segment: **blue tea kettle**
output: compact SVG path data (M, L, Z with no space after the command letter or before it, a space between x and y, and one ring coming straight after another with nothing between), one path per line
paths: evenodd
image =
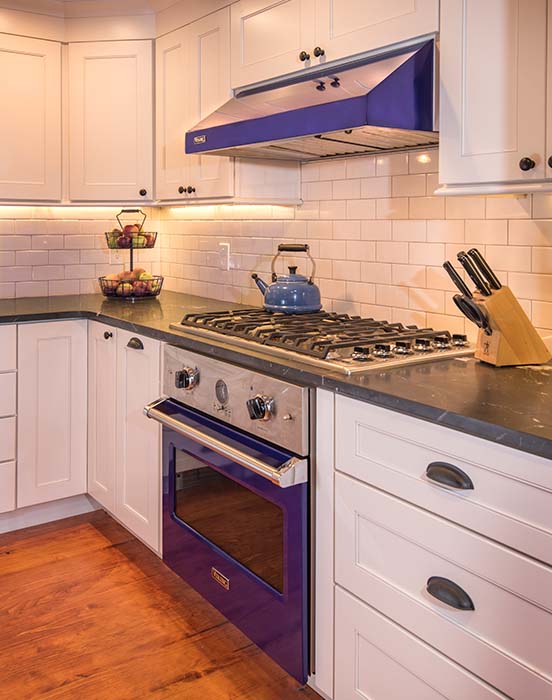
M308 244L279 244L277 253L274 257L271 264L272 278L272 284L268 285L253 272L252 276L264 297L264 308L268 311L295 314L318 312L322 308L320 291L313 281L316 265L310 253ZM305 252L312 263L312 270L309 278L297 273L297 267L291 265L288 269L290 274L278 276L275 270L276 262L280 254L285 252L294 253Z

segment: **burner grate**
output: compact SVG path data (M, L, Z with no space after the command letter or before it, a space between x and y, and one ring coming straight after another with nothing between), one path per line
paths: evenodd
M385 321L378 321L374 319L322 311L313 313L292 315L269 312L256 308L246 308L227 311L204 313L191 313L186 315L180 324L184 327L201 327L227 336L243 338L266 346L290 350L305 355L324 360L332 353L352 350L355 346L372 345L379 343L392 343L398 340L411 341L416 339L444 335L451 337L449 332Z

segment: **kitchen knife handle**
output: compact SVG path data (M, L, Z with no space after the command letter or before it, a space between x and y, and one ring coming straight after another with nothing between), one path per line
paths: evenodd
M478 249L474 248L469 250L467 254L477 266L493 290L497 290L503 286L483 256Z
M443 267L447 272L451 279L460 292L460 293L469 298L472 298L473 296L470 290L451 263L448 261L443 262Z
M477 289L483 296L491 296L491 290L487 282L481 275L469 256L463 250L456 255L458 260L468 275L475 285Z

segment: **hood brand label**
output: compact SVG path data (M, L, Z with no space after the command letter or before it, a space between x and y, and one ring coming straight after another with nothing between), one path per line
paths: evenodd
M220 585L226 590L229 591L230 587L230 583L229 579L220 572L213 566L211 569L211 577Z
M206 135L198 135L200 136L195 136L193 140L194 142L194 144L202 144L206 142Z

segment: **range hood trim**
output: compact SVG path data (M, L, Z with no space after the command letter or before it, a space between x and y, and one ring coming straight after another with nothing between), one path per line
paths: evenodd
M277 160L285 160L285 145L291 141L328 135L329 151L318 155L290 156L289 160L308 160L340 156L332 152L331 140L335 141L338 133L365 127L396 129L397 133L424 132L431 136L428 142L434 145L438 141L434 131L434 40L424 40L421 44L406 46L370 58L364 64L359 60L354 62L354 67L376 64L391 57L411 54L366 94L256 117L205 128L196 128L186 134L186 153L221 155L225 152L240 157L261 157L252 153L260 147L267 152L271 146L281 151ZM419 148L424 142L414 145L407 140L386 150L376 146L351 146L351 154L388 150ZM267 84L260 87L240 90L234 102L275 88L275 84ZM284 79L285 86L304 82L312 85L313 75ZM335 66L316 71L316 77L332 75L344 72ZM350 61L343 69L353 65Z

